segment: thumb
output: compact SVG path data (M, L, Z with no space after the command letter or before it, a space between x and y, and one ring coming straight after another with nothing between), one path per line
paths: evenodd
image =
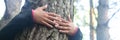
M44 10L45 9L47 8L47 5L43 5L45 6L39 7Z

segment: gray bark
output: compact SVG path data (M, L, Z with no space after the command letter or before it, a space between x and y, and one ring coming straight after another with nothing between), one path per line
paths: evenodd
M26 30L24 30L22 34L18 34L18 36L14 39L19 40L68 40L67 35L59 32L58 31L56 28L50 29L43 25L37 24L35 24L34 28L26 28ZM74 18L72 18L73 16L73 0L28 0L32 3L34 4L32 6L34 10L36 8L43 5L48 4L48 9L47 7L46 11L53 12L54 12L62 16L62 18L67 19L67 15L70 14L72 19Z
M108 15L108 2L110 1L106 0L99 0L99 5L97 9L98 9L98 17L97 22L98 20L98 25L96 30L97 34L97 40L110 40L109 29L107 19L108 21L107 13Z

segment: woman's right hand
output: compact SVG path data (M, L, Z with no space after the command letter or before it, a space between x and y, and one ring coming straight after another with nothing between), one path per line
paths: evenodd
M60 18L60 16L54 13L44 11L45 8L46 10L47 6L46 4L45 6L39 7L34 10L33 11L33 18L36 23L41 23L39 24L47 25L49 27L54 27L51 25L55 25L55 24L54 20L61 21L56 18Z

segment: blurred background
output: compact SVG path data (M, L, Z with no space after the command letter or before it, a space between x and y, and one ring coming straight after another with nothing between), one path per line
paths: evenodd
M120 40L119 36L120 38L120 20L119 22L120 18L120 0L77 0L74 2L75 10L74 8L75 12L74 19L74 23L78 25L81 30L83 34L83 40Z
M74 24L76 24L81 30L83 34L83 40L120 40L119 36L120 38L120 26L119 28L120 24L120 20L119 22L120 18L120 0L74 0L74 4L73 2L74 6L74 17L73 21L74 19ZM4 0L0 0L0 5L3 5L1 6L0 7L0 20L3 16L6 8L5 7ZM22 1L21 5L24 5L24 1Z

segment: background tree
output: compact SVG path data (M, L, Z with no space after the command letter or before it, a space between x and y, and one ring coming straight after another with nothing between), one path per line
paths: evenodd
M0 20L0 29L2 29L5 25L9 23L10 20L11 22L11 19L15 17L20 11L21 4L22 0L11 0L13 1L9 0L4 0L6 8L3 18Z
M18 33L18 36L15 38L18 40L68 40L67 35L65 34L63 34L57 31L59 30L55 29L57 28L49 29L47 27L40 24L35 24L34 28L26 28L26 31L25 29L23 33L19 35ZM67 19L67 15L69 15L70 13L72 20L73 18L72 19L73 15L73 0L28 0L31 4L32 2L32 8L34 9L38 7L38 6L42 6L46 4L48 4L48 9L47 7L46 11L53 12L54 12L62 16L62 18Z
M108 15L107 17L108 13L108 7L109 9L108 4L108 0L99 0L99 6L97 7L98 11L98 20L97 18L98 24L96 29L97 35L97 40L109 40L110 38L109 32L108 21L107 23L108 19Z
M94 40L95 38L95 29L94 24L95 26L94 22L95 20L95 16L94 13L95 15L93 4L93 0L90 0L90 40Z

